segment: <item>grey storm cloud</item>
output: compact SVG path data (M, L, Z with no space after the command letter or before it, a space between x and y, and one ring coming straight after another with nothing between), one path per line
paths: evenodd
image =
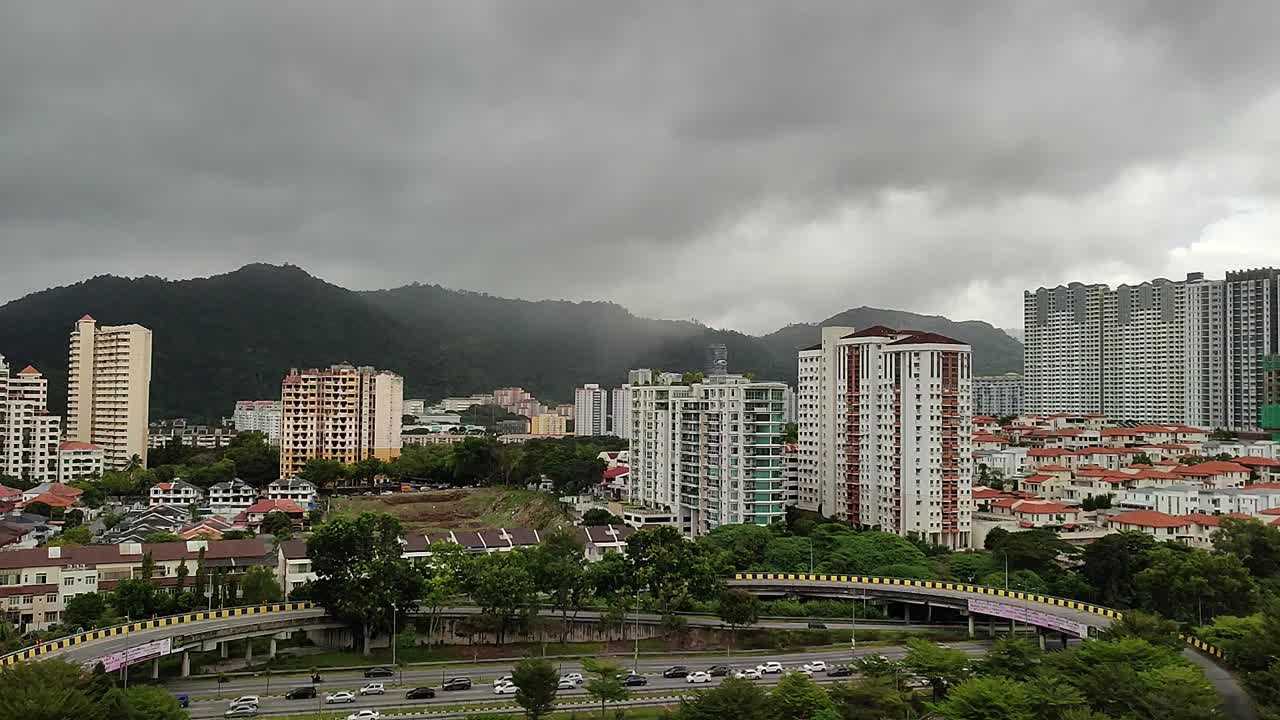
M642 314L762 331L865 304L1020 324L1022 289L1077 279L1111 281L1280 261L1280 187L1274 170L1280 145L1280 5L1270 2L823 2L721 1L214 2L14 0L0 8L0 300L100 273L184 277L221 272L250 261L293 262L335 283L366 289L418 281L528 298L613 299Z

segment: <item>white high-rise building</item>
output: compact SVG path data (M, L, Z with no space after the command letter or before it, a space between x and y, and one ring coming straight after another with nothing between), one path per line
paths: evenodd
M236 403L233 415L233 423L237 432L255 432L262 433L267 439L268 443L278 447L280 440L281 408L281 400L241 400Z
M755 382L738 375L722 375L689 385L679 384L675 377L667 376L665 382L632 387L631 501L649 508L672 513L685 535L698 537L722 525L739 523L765 525L784 519L787 490L784 485L783 432L784 383Z
M1022 413L1022 399L1023 375L1016 373L1007 373L1002 375L973 377L973 389L975 414L991 416L997 418Z
M1119 420L1180 423L1254 431L1260 427L1263 357L1280 349L1280 273L1275 268L1228 272L1225 280L1206 280L1202 273L1190 273L1183 282L1158 279L1132 286L1072 285L1025 292L1024 409L1029 412L1097 412Z
M575 389L574 434L580 436L598 436L608 434L607 421L607 403L608 399L606 391L597 384L591 383Z
M632 388L630 384L625 384L612 390L610 414L611 434L624 439L630 439L632 430L631 414L632 410Z
M38 483L50 482L58 480L58 449L61 431L61 418L47 413L47 380L35 368L28 366L11 377L9 367L4 358L0 355L0 474Z
M970 546L972 503L971 474L972 383L970 346L939 335L874 326L857 332L845 327L822 328L822 342L798 352L798 489L800 505L860 526L869 526L956 549Z
M66 436L68 440L95 444L103 449L105 469L123 469L136 456L145 466L148 445L149 398L152 354L152 332L137 324L98 327L94 319L86 314L77 323L70 336Z

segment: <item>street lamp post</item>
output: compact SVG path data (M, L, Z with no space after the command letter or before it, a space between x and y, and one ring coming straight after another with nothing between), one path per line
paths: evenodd
M639 637L640 631L640 590L637 586L635 600L636 605L635 618L635 631L634 644L633 667L633 673L638 674Z
M393 611L391 621L391 637L390 637L392 656L392 663L393 667L398 667L396 659L397 644L396 639L396 617L398 610L397 604L392 601L391 606ZM402 685L403 683L402 670L400 670L400 679Z
M851 596L850 602L851 606L851 662L856 662L856 623L857 618L856 607L857 609L856 597Z

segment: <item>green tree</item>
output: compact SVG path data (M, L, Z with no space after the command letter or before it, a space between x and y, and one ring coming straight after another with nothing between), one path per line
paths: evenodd
M453 446L454 483L460 485L478 485L490 482L497 476L499 446L494 438L468 438Z
M156 614L161 606L161 600L157 595L156 590L149 581L142 579L124 579L119 582L110 596L110 602L117 614L135 620L151 617Z
M272 447L264 434L256 432L240 432L234 437L223 452L223 456L234 464L237 476L246 483L260 490L279 478L279 449Z
M963 553L955 553L947 557L946 562L947 569L954 578L965 583L976 583L982 577L997 571L991 555L983 552L967 552Z
M189 717L186 711L182 710L175 695L163 688L155 686L142 685L131 687L127 690L128 702L132 709L134 718L138 720L185 720Z
M79 666L60 660L47 660L39 662L26 662L0 669L0 718L18 720L66 720L71 717L80 720L114 720L114 716L106 716L104 705L90 698L86 690L91 682Z
M1081 573L1095 591L1093 599L1106 606L1127 608L1136 606L1138 596L1135 581L1136 576L1150 565L1150 554L1158 542L1145 533L1130 531L1103 536L1089 545L1084 549Z
M293 526L292 521L287 514L279 510L275 510L266 514L263 519L259 529L261 533L269 534L280 540L286 540L291 537Z
M1244 564L1255 578L1272 578L1280 576L1280 526L1265 524L1254 519L1224 517L1220 519L1218 530L1213 534L1212 541L1216 552L1235 556Z
M1113 622L1102 635L1107 639L1138 638L1146 641L1158 647L1164 647L1178 652L1183 646L1179 625L1156 614L1135 610L1129 610L1124 613L1120 619Z
M146 534L142 541L147 544L155 544L177 542L181 542L183 539L174 533L166 531L153 531Z
M699 545L685 541L675 528L664 526L637 532L628 538L626 557L638 586L646 588L657 604L662 615L669 616L685 601L692 599L710 599L718 592L719 584L705 550Z
M914 638L907 641L908 650L902 662L905 667L916 675L927 680L932 687L935 700L941 699L946 693L948 688L958 684L966 678L968 659L964 652L918 638Z
M47 544L50 546L76 546L89 544L92 540L92 531L86 526L83 525L64 530Z
M1043 653L1037 645L1025 639L1006 636L996 640L988 652L978 664L979 672L984 675L996 675L1019 681L1026 681L1036 674L1043 661Z
M771 542L775 540L776 535L771 528L752 524L733 524L719 526L697 541L713 554L725 559L721 564L725 572L755 569L769 569L765 554Z
M616 525L620 526L624 524L623 520L604 509L600 508L593 508L586 511L581 518L581 525L589 527L595 526Z
M1058 559L1061 556L1071 557L1079 553L1077 548L1060 539L1054 530L1046 529L1036 529L1014 532L1009 532L997 527L987 537L984 545L998 563L1003 563L1006 557L1010 571L1029 570L1043 576L1059 570Z
M905 717L912 707L911 694L900 689L893 677L870 677L846 683L838 683L829 687L830 698L843 720L878 720Z
M1131 698L1129 709L1138 720L1204 720L1221 717L1218 695L1199 670L1182 661L1138 673L1138 684Z
M369 655L372 635L389 624L393 605L408 609L422 594L423 578L402 555L401 539L402 529L398 519L386 514L364 513L354 519L336 518L322 525L308 540L308 554L317 577L311 584L312 598L335 616L358 627L363 639L363 653Z
M718 686L683 698L677 716L678 720L722 720L726 718L735 718L735 720L774 720L769 704L769 697L763 688L748 680L729 677Z
M1134 577L1134 585L1142 607L1181 622L1199 624L1219 614L1246 615L1256 606L1256 590L1254 582L1239 558L1233 555L1217 555L1196 549L1189 549L1167 544L1151 551L1151 565Z
M587 573L583 547L571 530L557 529L546 534L542 543L529 554L529 568L535 587L548 595L554 611L560 613L562 624L562 643L570 628L570 622L582 608L591 593L591 582Z
M533 607L536 597L535 583L529 569L526 554L521 552L486 555L477 563L471 576L464 581L464 589L486 617L494 622L498 643L502 643L508 629L519 614L528 611Z
M377 477L387 473L387 463L375 457L360 459L349 468L348 477L362 485L372 485Z
M969 679L952 688L946 699L935 704L936 710L948 720L1038 720L1037 716L1033 715L1024 685L1017 681L1004 677L995 676Z
M802 673L788 673L783 675L770 694L769 703L772 718L776 720L808 720L823 711L835 712L835 706L830 696L807 675Z
M720 596L717 611L718 616L725 624L729 626L733 637L734 644L736 644L738 630L756 623L759 617L760 603L757 597L742 589L725 589Z
M584 671L592 676L584 683L584 688L589 697L600 703L600 717L604 719L606 704L616 702L622 702L630 696L627 688L622 682L620 675L620 668L615 664L590 658L585 658L582 663Z
M525 716L530 720L537 720L551 713L555 709L559 677L556 668L548 661L541 659L525 659L515 666L512 673L512 681L519 689L515 697L516 702L525 709Z
M441 444L419 446L408 445L403 448L401 455L391 462L387 470L390 475L400 481L435 482L440 483L445 482L452 483L454 478L453 450L451 445Z
M63 623L69 627L76 628L92 629L98 626L100 620L107 611L106 601L102 595L94 592L77 595L68 600L62 618Z
M308 460L299 474L300 478L309 481L318 489L327 489L334 486L347 475L347 467L335 460L319 458L313 458Z
M1024 686L1031 711L1037 720L1062 720L1064 716L1071 711L1087 707L1085 699L1081 693L1063 678L1048 674L1041 674L1028 680Z
M252 566L246 572L241 583L242 599L246 605L258 605L279 602L282 598L282 591L274 573L268 566Z

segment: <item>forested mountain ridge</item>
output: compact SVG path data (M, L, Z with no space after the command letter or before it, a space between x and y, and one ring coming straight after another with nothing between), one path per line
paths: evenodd
M257 264L208 278L174 281L153 277L130 279L102 275L73 285L38 292L0 306L0 350L17 368L31 362L50 379L50 410L60 413L65 403L68 335L77 319L88 312L102 325L139 323L153 330L152 418L180 416L209 419L231 414L235 400L278 397L281 377L292 367L324 366L343 361L391 369L406 377L406 396L432 398L486 391L498 386L519 385L548 402L571 400L574 387L585 382L620 385L630 368L701 369L707 344L724 343L729 349L731 371L752 371L757 377L795 382L795 350L816 341L819 325L793 325L761 338L689 322L640 318L614 303L515 300L421 284L359 293L325 282L296 267ZM879 323L936 331L973 344L978 372L1001 372L1020 368L1020 344L984 322L954 323L943 318L859 307L826 321L861 326Z

